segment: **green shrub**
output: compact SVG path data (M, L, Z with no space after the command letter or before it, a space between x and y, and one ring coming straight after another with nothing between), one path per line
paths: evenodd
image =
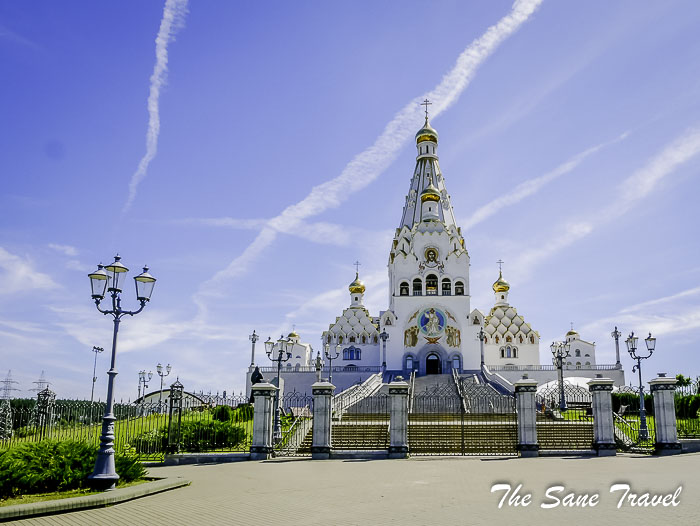
M39 442L20 444L0 453L0 499L22 494L42 493L83 488L88 486L87 476L92 473L97 455L97 447L83 442L43 440ZM136 458L130 455L117 454L115 460L116 471L120 476L120 482L128 482L142 478L146 472Z
M181 429L181 448L183 451L198 452L219 448L224 448L235 447L245 440L246 436L245 430L239 426L233 425L230 423L213 420L211 421L205 421L183 422Z
M215 407L211 415L214 420L222 422L228 422L232 420L233 415L234 411L230 406L226 405L220 405Z
M234 412L233 419L234 422L245 422L253 419L254 409L252 404L244 404L238 406Z
M145 432L139 435L133 439L130 445L136 453L145 454L156 453L164 451L167 445L168 438L167 427L163 425L163 427Z

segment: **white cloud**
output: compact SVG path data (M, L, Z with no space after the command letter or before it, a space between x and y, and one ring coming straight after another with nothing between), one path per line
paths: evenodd
M475 211L469 218L462 222L462 227L465 231L492 216L505 207L511 206L536 193L542 188L551 182L573 171L587 158L603 148L626 138L629 134L625 132L614 140L599 144L575 155L546 174L525 181L515 187L512 191L493 200Z
M574 243L587 236L595 230L609 223L628 212L634 205L651 194L664 179L674 173L676 169L700 154L700 129L692 129L682 134L671 142L660 152L620 184L614 202L594 214L589 214L592 219L588 220L574 221L567 223L546 242L535 248L524 251L514 256L513 273L521 279L530 274L534 267Z
M159 104L160 91L167 81L168 45L173 40L178 30L184 26L184 19L187 13L187 0L166 0L160 27L156 40L156 61L150 81L150 91L148 101L149 122L146 139L146 151L130 181L128 199L122 211L127 211L135 199L138 186L145 177L150 163L157 153L158 138L160 129Z
M49 243L48 247L66 256L70 257L74 257L78 255L78 250L74 247L69 245L65 245Z
M370 184L394 161L400 149L413 135L422 115L418 103L427 96L433 103L433 118L448 109L458 98L471 81L480 65L535 12L543 0L516 0L510 12L469 45L458 58L455 65L442 79L434 89L413 99L398 112L371 146L354 157L338 176L314 187L308 195L299 202L289 206L279 215L269 220L269 227L263 228L251 245L239 256L202 286L201 292L217 288L218 281L241 275L249 266L277 238L277 232L290 228L296 228L303 220L338 206L351 195Z
M35 269L33 263L28 259L15 255L0 247L0 294L10 294L18 292L26 292L30 290L43 289L51 289L58 288L58 285L52 280L50 276Z

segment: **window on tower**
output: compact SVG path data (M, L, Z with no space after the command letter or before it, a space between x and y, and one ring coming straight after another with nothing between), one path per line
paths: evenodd
M446 278L442 280L442 294L443 296L447 296L451 295L451 281Z
M408 296L409 294L409 284L406 282L402 282L400 285L400 296Z
M437 276L433 274L429 274L426 278L426 295L437 295L438 280Z
M455 284L455 295L459 296L463 296L464 294L464 286L463 282L459 281L458 280Z
M420 278L417 278L413 280L413 295L416 296L421 296L422 294L422 282Z

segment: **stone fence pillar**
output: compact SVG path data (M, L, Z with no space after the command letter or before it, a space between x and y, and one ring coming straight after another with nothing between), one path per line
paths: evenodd
M331 443L332 400L335 386L328 382L317 382L312 385L312 392L314 399L312 441L311 452L313 460L324 460L330 458Z
M536 413L536 403L535 398L537 387L537 381L524 377L514 383L515 389L517 418L518 440L517 448L521 457L537 457L539 448L537 440Z
M593 447L597 452L598 456L612 456L616 455L616 447L614 433L614 426L612 410L612 399L611 395L614 383L612 379L599 377L592 379L587 383L592 397L592 408L594 423L594 436Z
M389 458L404 458L408 457L409 450L408 443L408 406L409 384L404 381L394 381L389 384L390 404L390 437Z
M659 373L659 376L649 382L651 394L653 395L655 430L655 449L657 454L662 455L668 455L681 453L681 446L677 436L677 427L674 398L677 379L665 377L665 373Z
M274 399L277 389L274 385L267 383L259 383L251 386L251 394L254 400L253 436L250 451L250 456L251 460L264 460L270 458L273 452L272 433L273 429Z

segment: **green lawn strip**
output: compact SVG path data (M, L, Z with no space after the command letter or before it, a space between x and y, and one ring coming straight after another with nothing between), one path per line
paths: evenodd
M89 489L75 489L61 492L53 492L38 494L29 494L0 500L0 507L24 504L28 504L38 502L58 500L75 497L79 497L101 493L104 491L97 491ZM118 488L124 488L134 486L153 481L154 479L148 478L117 485Z

